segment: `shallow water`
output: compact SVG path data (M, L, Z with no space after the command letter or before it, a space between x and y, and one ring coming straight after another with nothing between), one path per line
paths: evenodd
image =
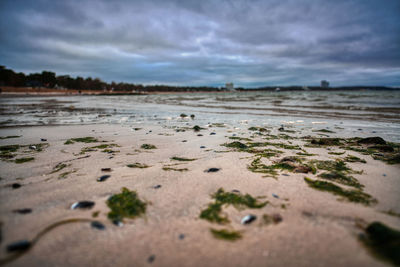
M195 120L187 119L188 124L205 125L209 123L225 123L234 127L267 126L276 127L282 125L308 131L323 129L329 129L342 136L365 136L378 135L388 140L400 142L400 91L340 91L330 92L304 91L302 92L246 92L224 93L202 93L114 96L75 96L43 97L0 97L0 126L57 125L107 123L123 124L134 127L149 122L171 125L185 121L178 116L182 113L189 114L195 114Z

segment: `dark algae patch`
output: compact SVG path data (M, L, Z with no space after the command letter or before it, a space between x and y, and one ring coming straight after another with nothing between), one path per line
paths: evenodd
M229 219L225 216L221 215L222 211L222 207L225 205L233 205L236 209L241 210L245 208L257 209L266 206L268 202L261 202L257 199L248 194L243 195L239 193L226 192L221 188L211 196L215 200L214 203L210 203L207 208L200 212L200 218L203 219L220 224L229 223Z
M93 143L100 142L100 141L93 137L84 137L80 138L73 138L69 139L64 143L65 145L74 144L75 142L88 143Z
M344 161L347 162L356 162L365 163L367 162L363 159L361 159L357 157L352 155L349 155L345 157Z
M377 201L373 198L370 195L358 190L346 190L330 182L315 180L305 177L304 179L307 184L312 188L322 191L324 191L332 193L332 194L340 196L346 199L351 202L360 203L366 205L370 205L376 203Z
M69 166L70 165L68 165L64 163L59 163L52 169L54 170L50 173L54 173L59 171Z
M234 241L242 238L242 234L238 231L232 231L225 229L218 230L216 229L210 228L210 230L213 236L218 239L229 241Z
M155 149L158 148L154 145L150 144L142 144L141 147L143 149L147 149L147 150L151 149Z
M389 227L380 222L374 222L369 224L365 230L366 236L362 236L361 240L370 251L377 257L387 261L397 266L400 266L400 231Z
M133 168L147 168L151 167L151 166L141 163L136 162L136 163L126 165L128 166L126 167Z
M0 140L5 139L18 138L22 136L2 136L4 137L0 137Z
M121 193L113 195L107 200L106 205L112 210L108 214L108 218L112 221L121 221L125 218L129 218L133 219L145 213L146 209L147 203L139 199L138 195L135 191L131 191L124 187Z
M167 171L178 171L180 172L187 171L190 169L184 168L177 168L167 167L163 167L162 170Z
M169 159L172 159L170 160L181 161L194 161L198 159L195 159L188 158L178 157L173 157Z
M15 159L15 160L14 162L18 164L21 164L27 162L32 161L35 159L32 157L25 157L23 158L19 158Z

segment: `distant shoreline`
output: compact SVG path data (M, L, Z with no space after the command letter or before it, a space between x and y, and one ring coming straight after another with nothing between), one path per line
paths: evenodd
M400 90L400 88L387 87L381 86L367 86L331 87L327 88L317 87L309 87L305 89L296 86L284 87L266 87L254 89L237 89L233 91L203 91L199 90L187 91L140 91L136 92L122 91L87 90L65 89L58 89L41 87L37 88L27 87L17 87L3 86L1 87L0 97L4 97L47 96L67 96L90 95L138 95L161 94L181 94L190 93L188 94L197 93L221 93L244 92L274 92L291 91L295 92L299 91L303 92L310 91L366 91L364 90L389 91Z

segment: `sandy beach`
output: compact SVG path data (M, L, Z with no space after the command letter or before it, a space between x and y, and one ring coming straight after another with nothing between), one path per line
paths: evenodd
M300 132L287 134L294 138L285 138L277 128L249 130L247 126L240 128L227 125L200 125L203 129L197 132L192 129L197 120L180 121L181 127L147 123L135 129L124 125L108 124L2 128L1 137L20 136L0 140L0 146L20 144L14 158L0 161L1 184L0 191L1 197L0 212L2 237L0 259L8 259L7 266L175 266L386 266L391 264L374 256L361 240L367 224L377 221L395 229L400 229L399 209L400 195L399 164L390 164L355 151L341 149L337 146L310 146L310 141ZM303 177L328 181L317 176L325 172L317 167L316 172L298 173L291 169L276 169L276 177L265 177L266 173L252 172L249 167L259 157L264 166L273 165L288 156L302 158L295 165L299 162L311 164L312 160L327 161L343 161L349 154L367 162L345 162L352 171L351 176L360 183L362 192L370 195L370 203L354 202L340 196L310 187ZM119 227L106 217L110 210L106 202L112 195L119 194L123 187L136 192L139 198L147 204L145 213L133 219L125 218ZM221 215L230 221L223 224L200 218L200 214L215 200L211 197L220 189L242 196L248 194L267 205L260 208L236 207L228 204L222 205ZM73 218L88 219L58 226L42 235L27 251L7 252L5 247L19 240L33 240L39 232L52 224ZM273 156L260 156L260 151L254 152L228 147L222 144L253 144L267 141L281 145L253 146L264 151L281 151ZM238 240L225 240L213 235L210 229L224 229L242 235ZM94 201L94 206L89 209L71 209L71 205L78 201ZM98 141L92 143L73 142L65 145L70 138L92 137ZM250 224L241 224L242 218L249 214L257 216ZM34 157L31 161L18 164L12 161L25 157ZM126 166L135 163L145 164L148 168L131 168ZM92 219L104 226L102 230L91 226ZM112 145L103 153L103 148L92 148L103 144ZM354 190L352 186L335 183L345 190ZM156 149L142 149L143 144L155 145ZM103 175L111 175L104 182L96 181ZM32 209L27 214L15 210ZM41 144L42 151L31 146ZM206 172L211 168L218 168L217 172ZM110 172L101 171L102 168L111 168ZM296 146L300 148L286 147L281 144ZM299 156L299 151L309 156ZM57 169L64 162L65 168ZM339 134L330 134L333 138Z

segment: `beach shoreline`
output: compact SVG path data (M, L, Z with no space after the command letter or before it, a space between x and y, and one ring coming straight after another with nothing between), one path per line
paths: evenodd
M336 264L358 266L386 266L386 263L372 256L357 236L364 232L358 225L378 221L396 229L400 228L400 218L384 212L399 213L398 206L400 193L399 164L390 165L367 155L334 147L307 147L308 141L300 138L302 133L284 133L294 138L276 137L283 133L274 128L249 130L247 126L240 128L227 125L210 125L196 133L192 128L195 121L182 122L174 126L154 123L145 123L136 128L125 125L109 124L24 127L1 129L1 136L21 136L0 140L1 146L18 144L29 146L15 152L17 157L0 162L2 240L0 258L9 256L4 247L15 241L34 238L35 234L52 224L66 219L77 218L100 221L106 230L93 229L88 222L66 224L48 232L29 250L8 266L71 265L140 265L219 266L223 265L244 266L295 266L323 266ZM298 145L312 156L301 156L303 163L313 160L342 160L350 154L367 162L347 162L346 166L359 173L352 174L363 186L363 191L378 201L370 205L341 200L339 196L310 188L303 177L320 180L318 175L324 172L318 169L317 173L300 173L278 169L276 177L263 177L265 173L251 172L248 167L260 156L251 152L223 146L237 141L249 145L258 142L265 142L266 138L271 138L268 142L279 144L265 147L266 151L278 150L282 152L270 157L261 157L263 164L274 164L288 156L297 156L298 150L291 147ZM200 214L213 200L212 196L221 187L228 193L234 190L268 201L267 205L259 209L237 209L225 204L222 213L230 222L222 225L199 218ZM120 192L123 187L136 191L139 197L148 204L145 215L132 219L124 219L124 226L118 227L107 218L109 210L106 203L109 197ZM214 237L210 229L238 231L243 237L235 241L220 240ZM96 202L90 210L70 210L72 203L84 200ZM99 142L65 144L70 138L94 137ZM257 219L249 225L239 223L248 214L255 214ZM30 151L29 144L47 144L42 151ZM11 160L27 156L35 158L31 161L17 164ZM281 217L281 221L269 224L264 220L269 216ZM146 164L149 168L131 168L126 166L137 163ZM103 145L111 145L108 151L102 152L103 148L84 149ZM33 209L28 215L14 212L26 208ZM104 183L96 180L103 175L111 175ZM155 145L156 149L142 149L143 144ZM66 167L59 171L54 168L64 162ZM190 161L174 161L173 157L194 160ZM205 172L210 168L219 168L217 172ZM112 172L102 172L101 168L111 168ZM347 190L353 187L337 184ZM17 182L21 187L12 189ZM341 155L329 154L343 151Z

